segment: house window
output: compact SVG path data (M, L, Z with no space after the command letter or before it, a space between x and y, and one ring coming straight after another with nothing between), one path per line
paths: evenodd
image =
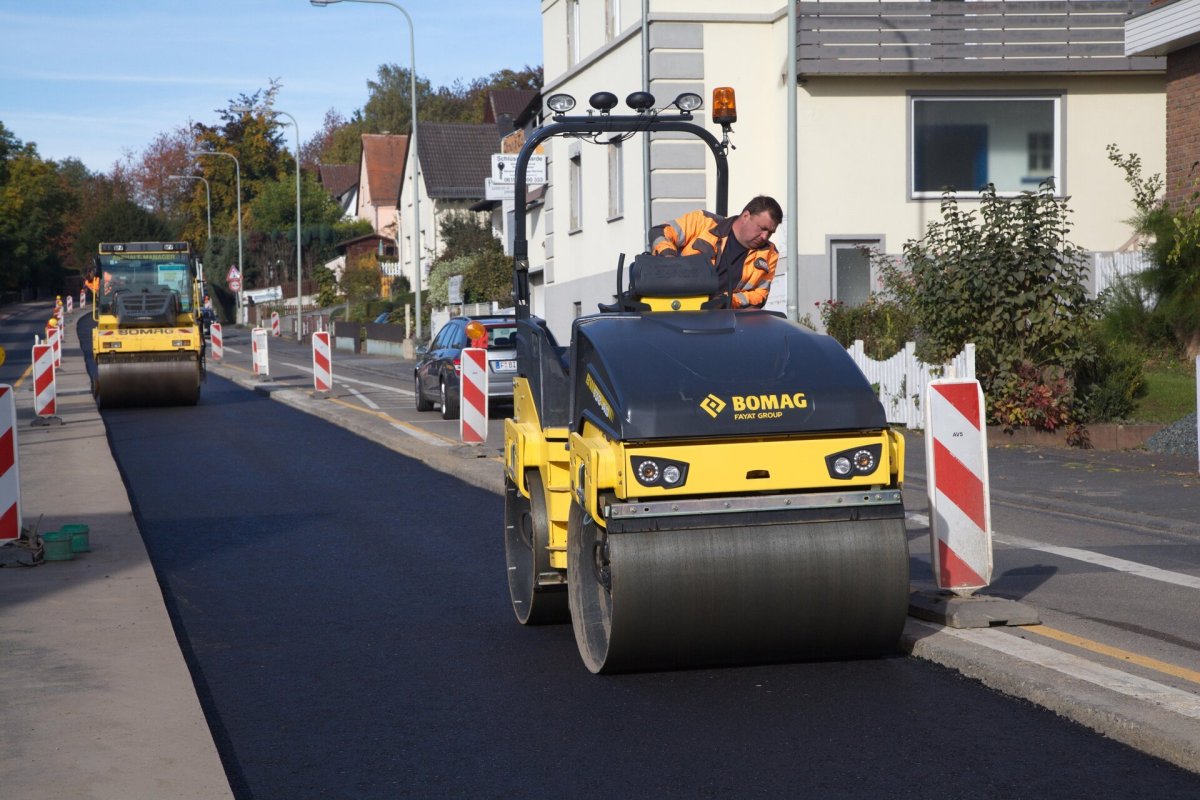
M614 220L623 216L623 197L624 191L623 168L623 151L622 142L618 139L609 142L608 153L608 220Z
M999 193L1009 195L1036 188L1041 181L1051 177L1058 177L1058 191L1062 191L1060 97L952 97L911 97L910 121L911 198L939 197L948 188L962 195L976 195L990 182Z
M621 27L620 12L620 4L621 0L605 0L606 22L606 41L612 41L620 32Z
M583 195L581 169L581 153L577 150L569 156L569 178L568 182L569 200L569 220L568 233L575 232L581 229L582 221L582 213Z
M568 67L576 65L580 58L580 17L579 0L567 0L566 8L567 16L567 55Z
M857 239L855 240L835 240L830 243L832 268L834 279L834 298L847 306L854 307L862 305L869 299L871 288L871 269L869 251L882 247L879 239Z

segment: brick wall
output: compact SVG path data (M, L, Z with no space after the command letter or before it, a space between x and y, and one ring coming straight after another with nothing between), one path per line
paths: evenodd
M1198 203L1191 197L1200 186L1200 167L1192 168L1200 159L1200 44L1170 53L1167 60L1166 115L1167 157L1166 196L1171 205L1184 205L1193 207Z

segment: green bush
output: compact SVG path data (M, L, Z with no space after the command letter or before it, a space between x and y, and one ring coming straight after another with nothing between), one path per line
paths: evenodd
M864 342L864 352L872 359L883 361L904 348L906 341L915 340L917 329L915 316L897 302L873 294L867 302L859 306L848 306L840 301L828 300L818 304L820 316L826 332L845 347L849 348L856 339Z

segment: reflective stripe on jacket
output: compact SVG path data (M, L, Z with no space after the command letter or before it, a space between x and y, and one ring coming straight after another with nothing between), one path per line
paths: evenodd
M732 225L736 217L723 218L704 210L695 210L674 220L650 229L651 252L656 255L676 253L683 255L701 254L709 258L715 269L728 237L732 236ZM733 290L732 307L762 307L766 302L775 273L778 259L778 250L769 241L764 248L748 250L743 260L742 273Z

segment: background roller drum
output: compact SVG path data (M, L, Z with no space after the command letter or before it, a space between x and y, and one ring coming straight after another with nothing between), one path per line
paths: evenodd
M510 593L514 612L520 624L533 625L564 623L570 621L566 587L562 583L538 585L538 576L554 573L546 546L549 533L549 524L543 483L535 469L525 472L526 483L532 499L526 499L510 478L505 480L505 547Z
M570 610L579 650L588 669L595 673L819 658L877 656L894 651L907 615L909 584L907 540L903 518L831 520L725 528L698 518L688 528L609 534L573 503L568 528Z

